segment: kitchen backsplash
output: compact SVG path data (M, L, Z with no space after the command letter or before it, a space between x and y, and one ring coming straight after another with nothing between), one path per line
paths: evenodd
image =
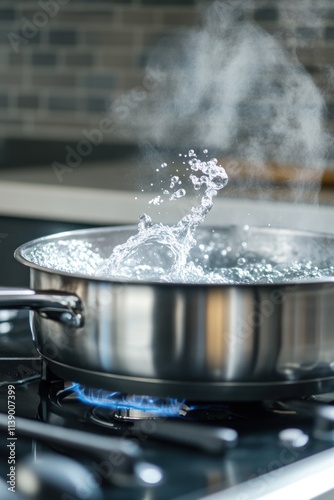
M19 137L75 140L82 136L83 129L92 128L108 115L114 99L144 85L144 68L147 55L161 37L190 26L199 25L205 2L198 0L24 0L1 0L0 7L0 138ZM294 18L287 18L284 10L289 0L253 1L254 7L248 15L257 23L277 35L290 50L294 51L327 96L329 128L334 118L334 105L332 101L334 74L334 1L333 8L328 7L323 17L325 21L303 19L303 15L296 13ZM119 137L112 134L104 134L104 141L119 141Z

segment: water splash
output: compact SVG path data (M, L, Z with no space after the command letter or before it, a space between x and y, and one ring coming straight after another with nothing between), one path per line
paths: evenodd
M153 223L152 219L146 214L141 215L137 234L131 237L123 244L115 247L109 259L98 268L96 275L102 277L123 279L128 278L158 280L167 282L180 281L189 281L189 277L195 282L203 278L203 270L201 266L196 266L193 262L189 262L189 252L196 245L195 232L199 225L203 222L213 206L213 199L217 194L229 181L225 169L219 164L216 158L205 161L201 161L192 149L184 157L188 159L188 164L192 173L188 176L195 190L205 187L205 191L198 206L192 207L190 213L183 217L176 225L168 226L161 223ZM182 188L171 193L163 188L163 193L168 192L170 202L186 195L186 190ZM179 186L181 182L179 176L174 175L170 178L169 189L173 189ZM162 203L161 195L150 200L152 204Z
M198 158L193 149L185 155L180 153L180 157L187 160L187 171L190 185L197 194L196 199L200 199L200 203L192 208L176 225L168 226L161 223L154 223L146 213L139 217L138 233L132 236L124 243L115 247L111 255L106 257L103 251L91 243L73 239L48 242L28 250L25 257L32 262L45 268L79 274L90 277L101 277L108 280L189 283L230 284L289 283L287 282L322 280L334 277L334 257L331 252L315 246L312 252L308 246L291 241L288 247L278 238L265 242L253 235L248 225L243 226L234 238L224 231L206 231L199 228L212 208L214 196L226 185L228 179L225 170L215 158L203 161ZM161 193L151 200L150 204L159 205L166 200L174 202L186 194L186 189L178 187L185 181L173 172L168 183L168 189L161 187ZM208 151L204 149L203 153L207 159ZM289 246L293 244L293 251L289 251ZM168 165L164 163L162 168L166 169ZM200 189L205 192L201 198Z

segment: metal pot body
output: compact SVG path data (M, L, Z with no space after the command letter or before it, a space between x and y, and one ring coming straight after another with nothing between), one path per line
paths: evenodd
M31 326L36 347L55 373L66 379L90 386L128 393L178 397L197 400L248 400L286 398L334 390L334 281L272 285L197 285L106 281L44 270L31 264L31 285L33 289L46 292L52 290L81 300L83 322L62 321L52 316L52 308L31 312ZM326 237L326 251L332 252L334 239ZM21 261L25 252L20 249ZM293 233L287 232L289 238L293 238Z

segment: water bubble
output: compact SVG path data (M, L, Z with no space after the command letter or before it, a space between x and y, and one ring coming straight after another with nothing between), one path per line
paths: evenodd
M237 264L241 266L242 266L247 262L245 258L240 258L237 260Z
M203 152L205 154L209 153L208 152L208 149L204 149Z
M161 168L166 168L168 166L167 163L162 163L161 166Z
M171 201L176 200L174 199L178 199L184 196L185 196L186 192L186 190L184 189L179 189L179 190L172 194L172 196L168 199Z
M177 176L173 176L172 178L171 176L170 183L170 187L171 189L175 187L176 183L178 183L179 179L179 177Z
M243 227L244 231L249 231L250 226L248 225L244 225Z

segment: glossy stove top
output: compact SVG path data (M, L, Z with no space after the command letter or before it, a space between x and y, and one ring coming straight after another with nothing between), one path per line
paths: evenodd
M321 408L333 409L334 395L294 401L242 403L217 402L208 404L184 400L177 415L170 417L147 414L150 418L141 419L144 412L123 412L96 401L80 398L72 383L58 380L39 359L31 341L26 315L21 312L19 316L0 323L12 323L11 331L1 334L0 405L1 414L7 415L10 387L15 395L15 468L16 491L19 499L71 498L164 500L168 499L191 500L207 498L218 491L217 498L237 498L244 500L256 498L273 488L274 480L283 478L292 465L307 465L307 460L321 459L333 445L334 415L321 415ZM0 434L0 470L4 499L8 491L7 476L9 469L7 444L11 438L6 427ZM31 477L37 478L38 490L28 493ZM229 496L233 488L239 488L238 496ZM29 429L29 423L35 423L36 429ZM127 396L123 396L122 411Z

